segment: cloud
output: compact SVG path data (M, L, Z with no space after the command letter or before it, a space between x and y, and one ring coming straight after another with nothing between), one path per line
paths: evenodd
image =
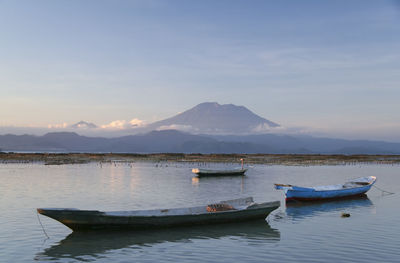
M144 126L146 125L144 121L136 118L132 119L129 123L130 125L140 127L140 126Z
M177 130L187 132L192 132L194 133L198 130L194 128L194 127L190 125L185 125L174 124L170 125L166 125L158 127L157 130Z
M129 129L133 128L142 127L146 125L146 123L142 120L135 118L129 121L123 120L115 120L107 124L106 124L99 126L103 129L111 129L118 130Z
M109 123L110 124L101 125L100 127L103 129L124 129L126 125L127 124L125 120L116 120Z
M68 126L68 124L64 122L65 123L59 124L48 124L47 127L49 129L58 129L67 128Z
M287 129L284 127L280 126L276 127L272 127L267 124L269 123L263 123L258 125L251 130L252 133L270 133L285 132Z

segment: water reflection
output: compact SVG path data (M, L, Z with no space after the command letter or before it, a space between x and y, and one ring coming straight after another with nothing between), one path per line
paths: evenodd
M134 231L128 232L117 231L107 232L103 231L95 232L74 232L69 235L63 240L61 240L58 244L46 249L36 256L41 260L51 260L65 258L71 258L80 259L87 256L96 258L109 251L125 248L140 249L140 248L166 242L185 242L197 239L218 239L226 237L234 237L241 238L248 241L256 240L258 242L275 242L280 240L280 233L278 230L271 228L265 220L257 220L248 222L219 225L210 225L153 230L151 231Z
M201 184L208 185L217 184L221 184L221 182L224 182L224 184L237 185L240 187L240 192L244 192L245 184L245 176L217 176L211 177L213 176L207 177L201 177L193 176L191 180L193 186L197 187Z
M192 177L192 185L194 186L198 186L200 181L201 180L197 177Z
M356 209L363 207L372 207L373 205L372 201L365 195L361 196L348 199L336 200L320 202L310 202L288 203L286 205L286 213L288 217L296 220L301 219L307 217L317 216L323 213L347 210Z

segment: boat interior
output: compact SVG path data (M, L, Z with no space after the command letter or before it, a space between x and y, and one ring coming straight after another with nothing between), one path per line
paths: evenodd
M222 212L240 210L246 209L250 206L255 204L252 197L246 197L248 198L243 198L225 201L220 202L203 206L184 208L160 209L148 210L126 211L118 211L104 212L105 215L112 216L164 216L181 215L200 214L218 212Z

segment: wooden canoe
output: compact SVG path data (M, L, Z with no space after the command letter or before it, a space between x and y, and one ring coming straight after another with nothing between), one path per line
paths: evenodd
M165 227L210 224L244 221L254 219L266 218L270 212L276 209L280 206L280 201L262 203L258 204L253 202L252 197L231 200L203 206L183 208L145 210L104 212L95 210L63 209L57 208L37 208L38 213L45 215L58 221L75 231L85 230L108 229L119 229L123 228L130 229L147 229Z

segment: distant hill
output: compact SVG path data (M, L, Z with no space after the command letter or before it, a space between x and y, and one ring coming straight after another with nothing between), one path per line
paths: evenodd
M150 124L145 128L148 130L154 130L173 129L185 131L198 134L248 134L264 132L273 128L278 127L280 125L255 114L243 106L238 106L230 104L221 105L215 102L205 102L207 103L202 103L188 110L173 117Z
M400 143L393 143L374 141L352 140L308 137L299 137L268 134L260 135L236 136L225 136L195 135L174 130L163 130L161 131L153 131L148 133L114 138L88 137L69 132L49 133L43 136L23 135L0 135L0 148L4 151L27 151L50 152L98 152L153 153L167 152L174 153L285 153L310 154L314 153L327 154L400 154Z
M358 140L351 140L331 138L324 138L308 136L294 136L274 134L261 134L259 135L233 136L235 135L217 136L215 135L210 137L220 141L239 142L243 142L262 145L267 145L281 153L308 153L331 154L400 154L400 143L393 143L380 141Z
M3 148L4 151L44 151L67 152L80 152L93 151L100 145L107 145L109 140L108 138L101 138L89 137L81 136L75 133L71 132L56 132L54 133L49 133L42 136L26 135L13 135L9 134L0 136L0 148Z

